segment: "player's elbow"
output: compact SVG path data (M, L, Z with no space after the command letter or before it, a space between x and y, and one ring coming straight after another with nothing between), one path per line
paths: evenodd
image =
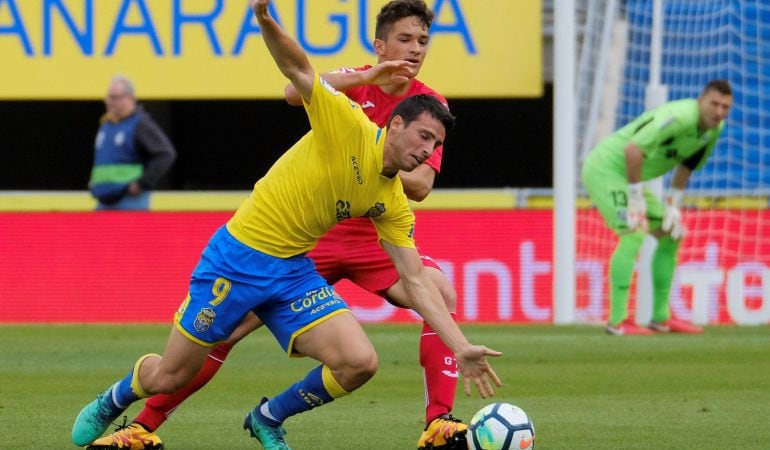
M418 202L422 202L427 197L430 192L430 190L426 189L415 189L407 193L407 196L410 200Z
M284 75L289 79L299 98L303 98L308 101L310 100L313 86L315 73L311 67L293 67L290 69L283 70Z
M453 313L456 312L457 302L457 292L451 284L447 283L439 288L441 295L448 310Z
M302 106L302 100L300 95L291 83L285 87L284 93L284 97L287 103L292 106Z
M407 198L413 201L420 202L424 200L430 193L432 189L432 185L428 185L424 183L410 183L409 187L405 185L405 191Z

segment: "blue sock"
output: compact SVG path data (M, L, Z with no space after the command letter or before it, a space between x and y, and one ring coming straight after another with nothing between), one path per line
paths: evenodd
M139 369L144 361L149 357L155 356L160 357L159 355L153 354L146 354L139 358L132 369L123 379L118 382L109 390L112 401L116 406L122 410L126 409L130 404L141 398L145 398L150 396L142 387L138 378Z
M113 402L120 408L125 409L132 403L141 398L141 397L134 392L131 387L134 370L131 370L124 378L113 386L111 394Z
M332 377L330 369L320 365L309 372L304 378L270 400L267 405L272 417L261 414L265 419L277 426L290 416L303 412L330 402L335 398L347 394ZM335 392L334 397L329 391Z

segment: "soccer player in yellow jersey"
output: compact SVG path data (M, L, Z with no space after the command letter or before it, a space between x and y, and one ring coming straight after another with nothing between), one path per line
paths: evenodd
M395 108L386 129L377 128L360 110L360 106L329 86L318 75L297 43L288 37L268 13L269 0L250 0L265 43L280 70L301 94L312 129L287 151L255 185L251 196L242 203L231 220L214 233L191 277L189 295L177 312L164 356L149 354L139 358L129 372L80 411L72 430L72 442L80 446L91 444L133 401L158 393L172 393L187 383L199 370L211 348L228 337L250 310L256 312L290 356L310 356L321 363L301 380L268 401L265 397L246 417L244 427L268 449L288 449L282 424L287 417L326 404L362 386L377 370L377 356L364 331L333 288L316 272L312 261L305 255L325 231L341 220L364 216L372 219L382 245L396 266L407 293L406 305L421 315L454 353L468 395L473 384L484 399L502 384L486 358L501 353L469 342L450 316L439 291L425 272L412 237L414 218L397 174L399 170L411 171L421 164L443 140L454 119L444 105L429 95L410 96ZM405 61L390 64L393 77L402 76L412 63Z

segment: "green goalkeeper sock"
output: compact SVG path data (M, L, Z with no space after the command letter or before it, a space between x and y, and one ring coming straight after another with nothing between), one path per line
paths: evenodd
M628 299L629 289L634 269L636 258L645 236L643 233L630 233L621 236L610 260L609 270L610 286L610 314L609 323L612 325L617 325L628 317Z
M656 322L664 322L670 318L669 297L676 266L676 257L680 241L672 239L670 236L662 236L659 240L655 251L652 258L652 269L654 300L654 304L652 320Z

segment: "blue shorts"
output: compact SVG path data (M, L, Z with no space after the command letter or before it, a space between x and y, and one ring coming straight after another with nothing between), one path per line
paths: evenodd
M294 355L293 342L296 337L314 326L338 314L349 311L345 302L316 270L313 261L303 254L289 258L277 258L258 251L238 241L222 226L215 233L204 250L191 278L189 294L175 315L175 324L180 331L193 341L206 346L212 346L227 339L249 311L254 311L270 330L287 353Z

